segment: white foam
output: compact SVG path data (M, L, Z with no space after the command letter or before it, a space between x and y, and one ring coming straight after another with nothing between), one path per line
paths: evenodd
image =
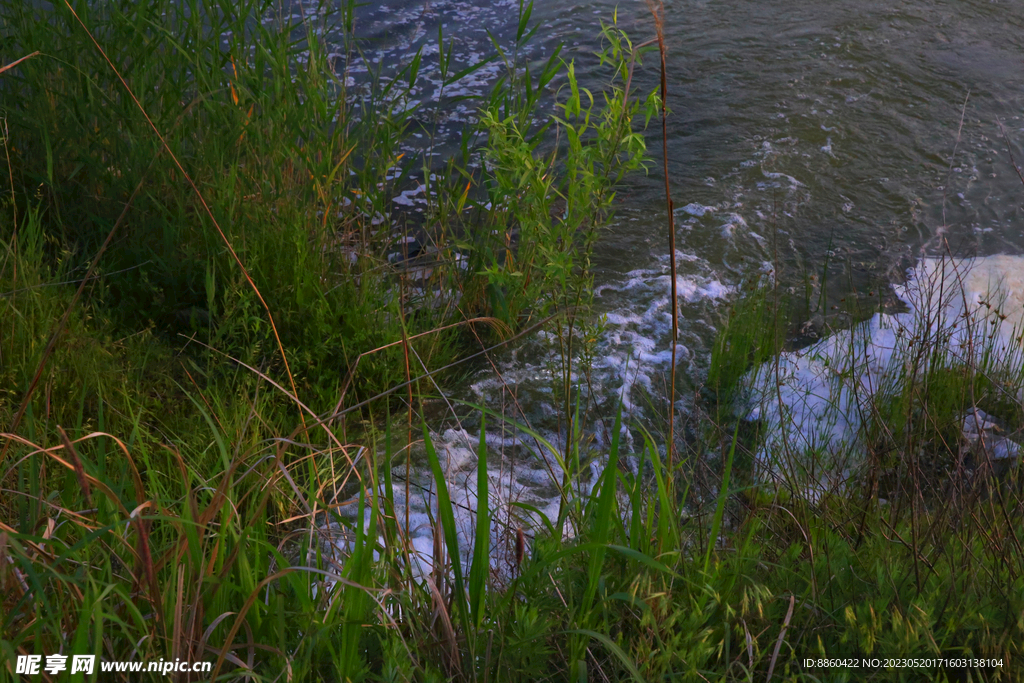
M620 397L623 410L629 414L639 407L634 403L633 388L641 388L651 394L655 375L667 371L673 356L668 339L671 333L670 275L666 274L665 263L658 268L633 271L626 275L626 281L620 284L609 284L598 287L594 294L599 297L610 291L625 295L630 298L631 308L605 314L606 329L601 345L600 356L593 367L601 372L605 383L621 387L616 392ZM679 274L676 278L676 288L680 303L696 304L725 299L734 289L712 276ZM676 362L690 358L692 352L680 343L676 345ZM695 260L691 254L681 261L688 262Z
M675 213L683 212L696 217L702 217L707 213L714 212L715 208L710 206L706 206L696 202L693 202L675 210Z
M745 385L751 390L748 419L763 421L767 437L758 450L757 457L775 471L807 467L809 452L826 456L815 461L840 474L861 451L862 416L869 413L874 398L895 390L906 377L911 352L925 343L939 346L958 362L1019 364L1022 353L1021 335L1024 321L1024 257L1002 255L959 261L926 258L910 271L907 283L893 288L910 311L895 314L877 313L867 321L826 338L803 350L783 353L774 361L768 362L747 376ZM1018 396L1024 400L1024 388Z
M510 449L523 447L527 435L489 432L483 436L488 450L488 508L491 512L491 568L500 575L508 569L511 561L506 541L514 534L518 518L526 517L523 527L537 527L542 520L513 506L519 501L537 509L550 523L558 520L559 498L551 474L551 465L544 464L543 457L550 459L550 453L538 455L533 447L510 461L506 459ZM476 467L479 435L453 428L430 434L446 482L456 529L456 539L463 567L468 570L471 564L479 498ZM415 455L407 500L403 464L394 469L391 496L394 503L395 517L407 531L414 563L414 576L426 576L433 567L434 533L439 514L436 482L421 453ZM351 539L340 534L335 540L336 548L343 553L351 552ZM361 521L364 532L369 529L371 513L368 502ZM341 512L359 518L354 505L342 507ZM563 447L555 435L546 436L555 447ZM581 484L581 495L590 495L588 484Z

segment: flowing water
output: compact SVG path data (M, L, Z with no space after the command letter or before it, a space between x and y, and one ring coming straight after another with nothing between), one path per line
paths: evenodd
M665 6L668 84L668 167L676 210L681 320L680 377L687 388L699 384L707 366L711 339L740 283L759 273L771 273L783 287L818 300L824 280L827 302L821 314L809 310L803 330L813 337L827 325L848 326L856 321L826 312L841 296L871 302L876 292L890 291L922 255L951 251L963 257L1024 253L1024 186L1010 159L1024 164L1024 4L1008 0L860 0L846 3L677 0ZM654 163L649 173L632 176L620 192L614 220L603 230L596 252L598 313L608 316L590 384L595 401L622 398L630 413L665 412L665 380L669 363L669 283L660 126L653 120L647 138ZM517 28L518 4L511 0L395 0L369 3L358 11L357 27L373 46L347 67L354 78L379 66L386 70L424 50L422 102L439 97L436 62L438 26L453 43L457 69L472 64L493 50L490 37L508 49ZM654 27L643 1L537 2L531 20L540 25L527 56L539 64L561 42L589 88L600 89L595 60L601 20L609 21L618 6L618 22L638 43L654 36ZM510 388L526 414L517 415L558 441L557 407L552 404L548 346L541 338L497 357L474 377L459 395L515 414ZM493 464L505 498L517 498L552 512L556 509L547 462L521 449L515 468L509 471L510 437L493 432L488 442L506 446L506 461ZM472 435L450 421L437 429L453 481L467 509L474 506ZM487 92L499 70L493 64L454 86L445 95L479 95ZM454 134L473 110L469 102L452 105L438 125L441 137ZM657 86L657 58L649 58L633 83L646 92ZM425 514L415 514L417 545L430 549ZM599 446L608 437L598 424L594 437Z

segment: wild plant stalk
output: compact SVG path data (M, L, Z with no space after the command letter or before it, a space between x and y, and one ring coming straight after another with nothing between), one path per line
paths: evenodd
M652 15L655 27L660 58L660 79L663 167L667 213L671 287L670 301L672 323L668 430L668 470L673 471L675 455L674 422L674 412L676 393L676 378L678 323L677 267L676 260L674 210L671 194L667 137L667 71L666 62L667 50L664 33L664 4L662 0L646 0L648 8Z
M2 130L0 130L0 136L2 136L8 170L11 192L11 198L13 219L12 228L13 226L12 234L16 236L18 224L18 213L15 188L14 183L13 170L11 166L9 144L9 131L6 119L2 119ZM40 54L39 50L29 54L1 67L0 68L0 75L21 63ZM8 259L5 257L5 267ZM2 461L2 456L0 456L0 461Z

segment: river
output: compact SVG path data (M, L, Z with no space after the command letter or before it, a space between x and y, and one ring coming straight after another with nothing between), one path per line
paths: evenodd
M760 273L772 273L782 288L818 299L822 280L827 281L826 306L793 323L808 339L853 322L838 299L863 300L890 289L920 257L950 249L960 257L1024 253L1024 187L1010 159L1024 162L1024 4L1007 0L859 0L855 2L678 0L665 6L668 85L668 169L676 209L681 321L680 379L685 393L701 382L716 329L741 283ZM660 126L653 120L647 138L653 163L649 173L631 176L620 191L614 219L604 228L595 256L598 313L608 316L592 378L595 393L622 398L632 414L665 412L665 381L669 358L669 279ZM439 24L460 68L491 52L491 36L508 48L517 25L518 3L475 0L393 0L370 3L357 11L357 31L373 46L349 67L356 76L383 64L386 70L424 50L423 102L429 101ZM540 25L528 57L539 63L561 42L589 88L601 88L593 76L601 20L609 21L618 6L618 21L638 43L654 36L653 21L643 1L537 2L531 20ZM488 364L456 394L513 413L515 402L526 408L524 418L558 442L557 408L550 404L550 377L542 339L494 358L500 377ZM557 508L546 464L523 450L512 474L508 470L510 436L493 433L488 442L506 449L506 462L494 462L494 479L505 488L500 501L523 500L551 513ZM439 420L436 435L463 505L473 508L473 428ZM486 68L458 86L456 94L484 94L498 70ZM413 501L415 544L429 554L429 526L420 501ZM657 86L657 58L649 58L634 83L646 92ZM441 134L456 130L472 106L462 102L442 121ZM598 449L606 441L607 425L593 430ZM425 471L418 482L431 487Z

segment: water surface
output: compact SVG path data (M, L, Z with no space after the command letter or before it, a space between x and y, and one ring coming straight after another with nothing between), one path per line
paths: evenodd
M868 300L899 282L922 255L981 256L1024 253L1024 186L1010 159L1024 160L1024 4L1002 0L937 0L830 2L791 0L785 2L685 0L668 3L665 12L668 59L668 168L676 210L681 314L680 382L687 388L699 385L706 368L711 340L740 284L759 273L772 273L783 288L796 292L828 282L824 309L804 311L812 335L853 321L830 308L843 298ZM631 177L620 192L615 219L604 229L596 252L598 313L607 315L608 324L592 374L575 380L590 387L598 402L621 397L634 414L665 412L665 376L670 362L667 239L659 124L653 121L647 137L654 163L648 174ZM375 47L349 66L354 74L399 63L419 50L436 56L439 25L461 68L491 52L491 37L508 50L517 27L518 3L475 0L394 1L363 6L357 24ZM595 0L575 4L537 0L532 20L541 24L527 57L543 61L560 42L588 88L601 88L595 57L601 21L609 21L618 6L618 21L638 43L655 35L645 3ZM549 349L541 338L494 359L501 376L489 365L457 393L530 421L558 442L558 407L551 403ZM495 479L507 482L507 496L551 505L546 463L526 457L513 475L495 465ZM453 473L472 471L471 434L450 423L439 439L454 454ZM455 95L485 94L499 71L489 66L458 86ZM462 102L440 118L441 132L454 134L473 108ZM657 85L657 59L649 58L634 80L637 87L648 92ZM440 80L425 59L422 102L437 99ZM474 505L471 476L460 478L466 506ZM607 425L594 429L598 445L607 440Z

